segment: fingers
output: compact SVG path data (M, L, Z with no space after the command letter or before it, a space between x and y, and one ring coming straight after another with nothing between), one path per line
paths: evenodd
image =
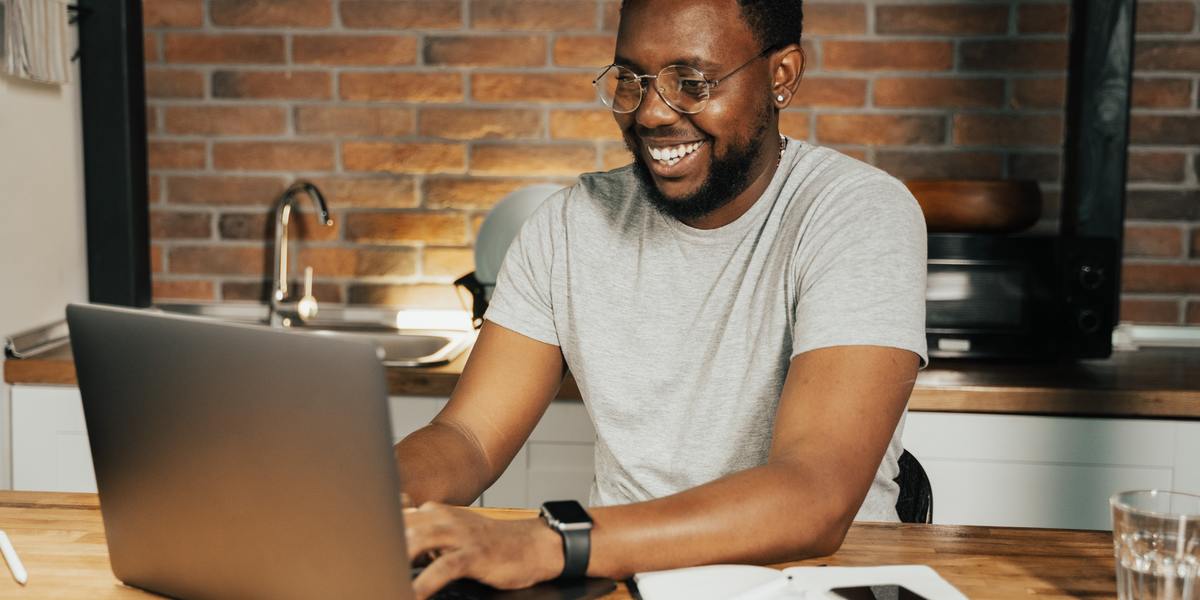
M468 571L471 561L466 550L455 550L441 555L422 571L414 581L413 586L417 600L425 600L452 581L469 576Z
M468 537L466 530L461 521L463 516L458 511L447 506L433 503L426 503L418 509L405 510L407 551L411 562L426 554L458 548Z

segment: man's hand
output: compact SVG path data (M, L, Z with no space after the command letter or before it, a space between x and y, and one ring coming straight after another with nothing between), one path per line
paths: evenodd
M548 527L541 519L497 520L475 514L466 509L428 502L419 508L405 510L407 544L410 562L428 554L433 556L432 561L413 582L417 600L429 598L445 585L457 579L470 578L500 589L519 589L556 577L563 569L562 541L560 535Z

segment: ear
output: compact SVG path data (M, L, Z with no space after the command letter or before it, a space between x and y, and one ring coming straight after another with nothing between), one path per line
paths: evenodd
M771 56L772 79L771 100L778 111L787 107L794 97L802 79L806 61L803 49L799 44L789 44L774 52Z

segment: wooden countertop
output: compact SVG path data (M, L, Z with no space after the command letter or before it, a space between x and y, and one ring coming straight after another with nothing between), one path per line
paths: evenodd
M926 525L864 524L853 525L840 551L829 557L776 565L780 567L796 565L865 566L893 564L927 564L966 595L977 599L1034 596L1045 599L1074 597L1115 598L1115 581L1111 534L1103 532ZM121 585L111 573L96 495L34 492L0 492L0 520L28 570L29 582L23 590L0 566L0 596L32 600L50 598L152 598L156 596ZM527 510L479 509L494 518L531 518L537 513ZM608 599L630 600L629 592L622 585Z
M1148 348L1133 352L1116 352L1108 359L1065 363L1032 363L937 360L920 373L908 407L914 411L964 412L1046 415L1200 419L1200 349ZM433 368L388 368L389 390L394 395L449 397L464 367L469 351L447 365ZM4 363L4 380L11 384L76 385L75 372L69 348L63 348L34 359L9 360ZM568 377L557 398L579 400L580 393L572 378Z

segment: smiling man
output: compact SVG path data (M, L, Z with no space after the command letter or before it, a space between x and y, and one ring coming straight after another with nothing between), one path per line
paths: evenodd
M777 117L797 93L803 69L800 0L625 0L614 60L595 81L602 99L611 108L635 161L629 167L589 175L547 201L529 220L508 253L484 326L451 401L432 423L396 445L397 462L407 491L422 506L408 514L410 553L437 555L415 584L423 597L454 578L471 577L501 587L518 587L561 576L623 577L635 572L717 562L768 562L830 553L838 548L852 519L896 520L896 478L902 418L917 371L924 358L925 229L918 205L900 182L878 170L836 152L780 136ZM588 509L554 503L544 520L495 522L446 505L469 503L501 475L551 402L569 366L596 429L595 478Z

